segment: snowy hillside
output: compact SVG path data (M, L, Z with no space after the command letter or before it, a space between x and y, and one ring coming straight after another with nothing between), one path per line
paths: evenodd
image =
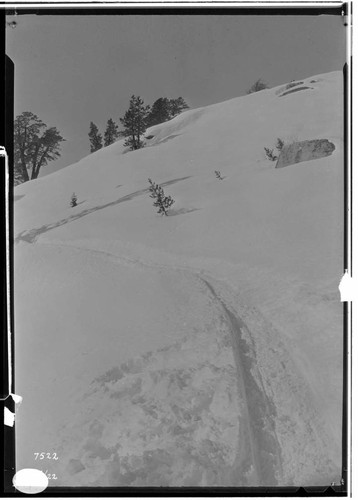
M198 109L188 111L170 121L146 130L146 148L129 153L120 141L54 173L15 187L15 269L16 393L24 398L17 415L18 467L36 467L57 475L50 485L97 486L229 486L329 484L341 478L342 330L342 310L337 289L343 268L343 75L334 72ZM286 143L327 138L336 147L330 156L279 168L265 157L264 147L274 148L278 137ZM148 177L159 183L175 201L166 218L157 215L148 192ZM38 464L33 452L56 452L59 459ZM78 207L70 207L71 193L78 195ZM224 180L216 179L214 171L219 170Z

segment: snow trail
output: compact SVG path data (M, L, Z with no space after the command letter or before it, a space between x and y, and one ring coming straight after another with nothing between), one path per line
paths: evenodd
M242 422L240 420L236 462L236 473L233 479L235 486L274 486L278 484L278 478L282 476L281 448L275 432L275 418L277 414L274 403L270 400L265 391L262 382L255 380L253 372L261 379L253 342L249 345L243 335L243 331L252 338L252 334L240 316L232 312L223 299L219 296L205 271L184 266L164 265L113 254L107 251L90 249L73 245L46 241L41 244L76 248L94 254L100 255L104 258L131 267L141 267L153 270L183 274L190 280L194 278L210 292L210 296L222 311L232 338L232 348L237 371L237 385L239 397L242 404Z
M202 279L215 300L220 303L230 327L232 335L234 356L238 375L238 389L244 404L244 421L240 427L240 438L239 447L243 444L248 456L240 458L240 468L238 473L241 478L240 484L259 486L274 486L278 484L277 473L282 473L281 450L275 431L274 419L276 415L274 404L270 401L263 388L259 386L252 375L252 371L258 368L253 365L256 361L254 353L242 335L243 328L251 336L250 332L241 318L229 310L225 303L217 294L214 288L206 279Z

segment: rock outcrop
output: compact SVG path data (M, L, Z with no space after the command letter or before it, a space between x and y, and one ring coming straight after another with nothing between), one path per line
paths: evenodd
M276 164L276 168L281 168L301 162L317 159L331 155L335 149L335 145L326 139L316 139L314 140L309 140L291 143L291 144L284 146L279 156Z

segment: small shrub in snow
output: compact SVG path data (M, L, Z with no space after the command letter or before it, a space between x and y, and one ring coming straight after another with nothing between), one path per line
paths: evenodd
M223 180L223 176L222 178L220 171L215 170L214 173L215 171L216 178L217 178L221 180Z
M279 152L280 151L283 149L284 145L284 141L282 139L278 138L276 144L276 148Z
M151 198L155 199L153 206L158 207L157 213L168 216L167 211L175 202L170 196L165 196L164 191L162 187L156 184L149 178L148 180L150 184L150 188L149 189Z
M271 161L275 161L277 160L277 156L273 154L273 149L271 149L264 147L266 155L267 158Z
M71 207L73 207L77 206L77 197L75 193L73 193L71 197L71 201L70 203Z
M255 93L262 90L269 88L267 84L260 78L246 91L246 94L250 94Z

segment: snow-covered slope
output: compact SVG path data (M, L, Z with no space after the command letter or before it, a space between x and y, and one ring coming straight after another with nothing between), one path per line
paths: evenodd
M25 398L18 412L18 467L35 466L34 451L57 451L59 459L40 466L57 476L52 485L255 485L328 484L341 478L342 312L337 289L343 266L343 146L342 73L336 72L305 79L290 94L286 85L191 111L147 130L146 148L133 152L126 151L122 140L64 169L15 188L15 305L17 372L16 392ZM274 147L278 138L288 143L312 139L328 139L336 148L331 156L278 169L265 156L264 147ZM158 183L176 200L167 217L157 215L148 192L148 177ZM78 207L69 207L72 192L78 195ZM219 181L213 173L218 169L225 179Z

